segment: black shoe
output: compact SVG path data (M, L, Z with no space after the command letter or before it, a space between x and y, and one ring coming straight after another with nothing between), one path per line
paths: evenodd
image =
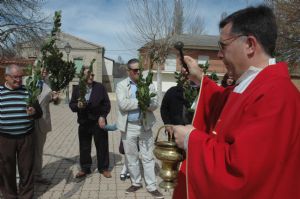
M130 172L126 173L126 178L128 178L129 179L130 177L130 173L128 173Z
M154 191L149 192L151 191L148 192L154 197L158 199L163 199L164 197L158 190L154 190Z
M126 179L126 174L120 174L120 179L121 181L125 181Z
M141 186L135 186L134 185L130 186L128 189L127 188L125 192L126 194L135 192L143 187Z

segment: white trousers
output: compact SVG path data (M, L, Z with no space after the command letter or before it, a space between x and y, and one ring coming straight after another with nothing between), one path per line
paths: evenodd
M132 183L132 185L137 186L142 186L142 179L140 167L139 162L139 153L141 156L141 160L143 168L144 173L144 177L146 185L146 189L149 191L153 191L157 189L156 187L155 164L154 155L153 157L154 142L152 132L152 130L145 131L140 125L133 123L128 122L127 127L127 132L122 132L122 139L125 152L125 156ZM138 141L140 151L138 151L137 140L140 140Z
M129 172L127 166L127 165L125 162L124 164L120 173L120 174L124 174L125 175Z

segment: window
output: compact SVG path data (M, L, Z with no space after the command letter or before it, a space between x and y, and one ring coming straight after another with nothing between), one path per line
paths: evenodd
M207 61L208 63L209 60L209 56L199 55L198 58L198 64L205 65Z
M165 64L165 71L171 71L173 72L174 71L175 73L176 69L176 54L169 54L166 59Z
M83 59L81 58L74 58L74 61L73 59L75 66L76 70L76 74L79 74L81 69L83 65Z

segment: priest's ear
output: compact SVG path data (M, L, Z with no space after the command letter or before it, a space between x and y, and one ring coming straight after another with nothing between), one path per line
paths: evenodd
M245 39L246 45L246 51L248 55L253 55L256 50L257 50L260 45L258 42L258 41L254 36L250 35L245 37L248 37Z

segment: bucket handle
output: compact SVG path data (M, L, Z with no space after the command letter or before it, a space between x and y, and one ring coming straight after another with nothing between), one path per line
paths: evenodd
M155 140L155 144L157 142L158 138L159 135L162 129L168 127L172 127L173 125L166 124L168 125L164 125L159 128L157 132L157 134ZM171 137L168 132L168 141L174 140L174 136L172 135Z

